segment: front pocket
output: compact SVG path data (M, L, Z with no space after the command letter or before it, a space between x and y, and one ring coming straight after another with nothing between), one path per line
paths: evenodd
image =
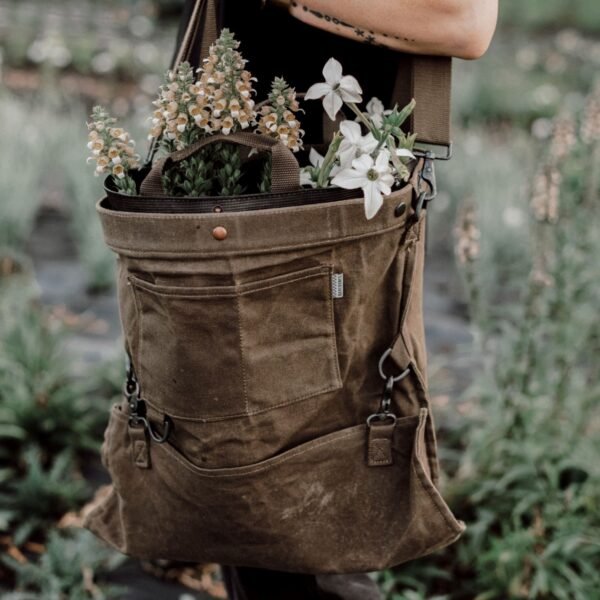
M331 267L317 266L242 284L223 286L183 286L159 285L133 275L128 276L135 295L139 326L134 361L144 397L150 404L174 417L209 420L253 414L309 398L341 387L336 345L331 290Z
M196 466L169 444L151 444L151 469L139 469L133 463L126 415L113 410L111 473L118 501L109 511L100 506L85 525L123 552L141 558L161 558L193 562L211 562L298 572L354 572L384 569L426 554L458 539L465 525L456 520L423 468L422 457L427 410L423 408L418 415L398 419L393 436L393 465L369 467L366 461L366 426L361 424L324 435L260 462L242 467L207 469Z

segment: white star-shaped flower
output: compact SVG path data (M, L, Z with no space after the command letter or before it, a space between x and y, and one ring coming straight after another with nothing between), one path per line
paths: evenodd
M383 195L391 194L391 188L395 181L390 168L390 152L382 149L375 160L369 155L364 154L352 161L352 168L344 169L333 178L332 183L346 189L354 189L361 188L364 195L365 205L365 214L367 219L373 218L383 204Z
M301 169L300 176L300 185L309 185L315 189L317 186L317 179L319 171L323 164L325 157L320 154L313 148L311 148L309 154L309 160L312 166L308 166ZM338 165L334 165L329 175L331 177L335 176L341 169Z
M368 115L375 126L380 128L383 124L383 117L388 114L392 112L391 110L385 110L382 102L377 97L373 97L366 105L366 110Z
M310 87L304 96L306 100L323 98L323 106L329 117L334 120L344 102L358 103L362 102L362 90L356 78L348 75L344 76L342 70L342 65L335 58L330 58L325 65L323 69L323 74L325 82L315 84Z
M356 122L347 120L340 123L340 131L343 136L338 152L341 166L348 166L354 159L363 154L371 154L379 144L371 132L363 136L360 125Z

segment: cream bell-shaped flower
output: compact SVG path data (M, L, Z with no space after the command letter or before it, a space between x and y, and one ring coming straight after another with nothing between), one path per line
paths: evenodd
M325 79L325 82L315 84L310 87L305 95L305 100L318 99L323 98L323 104L324 108L331 120L335 120L337 114L341 108L344 102L358 103L362 102L362 90L357 80L353 76L347 75L343 76L342 66L336 59L330 58L325 65L322 72Z
M352 160L352 168L345 169L336 175L332 180L332 184L347 189L354 189L361 188L364 195L366 219L370 219L374 217L383 204L383 195L391 194L391 186L395 183L390 167L390 153L386 150L381 150L376 159L366 154Z
M342 166L349 166L354 159L363 154L371 154L376 148L378 143L374 136L370 132L363 136L360 125L356 122L346 120L341 123L339 128L343 138L337 153Z

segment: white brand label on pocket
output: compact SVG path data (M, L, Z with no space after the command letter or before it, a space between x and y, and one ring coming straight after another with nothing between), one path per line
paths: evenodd
M332 296L334 299L343 298L344 296L344 277L343 273L332 273Z

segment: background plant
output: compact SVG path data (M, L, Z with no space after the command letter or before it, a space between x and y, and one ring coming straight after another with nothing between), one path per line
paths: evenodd
M528 254L529 274L513 274L512 289L517 290L519 302L495 306L479 293L479 270L494 268L494 261L479 262L478 241L485 246L487 229L474 235L473 211L462 214L468 221L459 227L459 241L472 308L486 368L467 395L475 399L471 413L455 433L456 461L448 466L451 478L446 486L455 512L469 524L464 540L426 561L419 561L400 570L398 575L387 573L380 579L390 598L493 599L497 598L584 599L593 597L600 585L597 565L600 560L600 472L596 458L600 450L600 391L592 357L598 353L598 322L595 309L600 299L598 264L589 258L598 254L598 200L600 189L593 167L598 151L598 92L590 96L582 119L566 113L554 121L554 131L544 163L538 168L538 177L552 173L541 195L538 187L533 193L530 225L533 235Z

